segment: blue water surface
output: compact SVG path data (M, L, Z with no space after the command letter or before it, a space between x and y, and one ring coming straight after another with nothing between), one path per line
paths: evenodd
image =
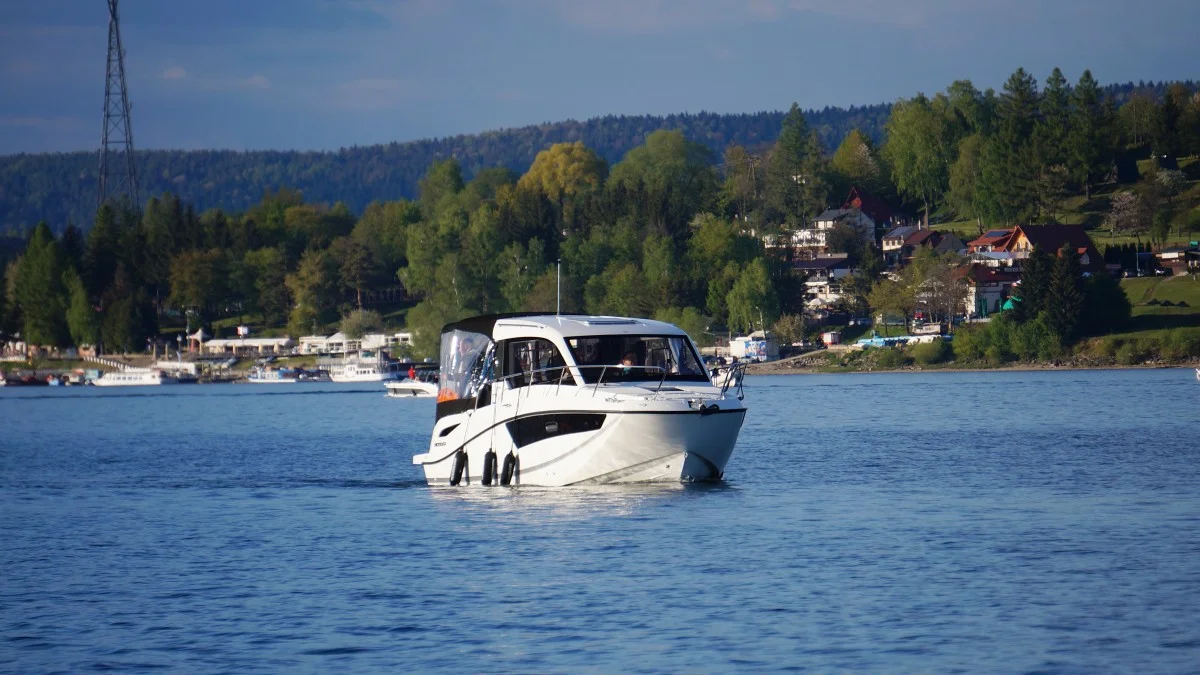
M1140 370L747 377L749 415L723 484L574 489L427 488L410 456L425 449L433 419L432 401L386 399L380 388L333 385L202 385L135 389L15 388L0 391L0 672L174 669L187 672L374 671L602 672L867 671L908 672L1194 672L1200 670L1200 388L1190 370Z

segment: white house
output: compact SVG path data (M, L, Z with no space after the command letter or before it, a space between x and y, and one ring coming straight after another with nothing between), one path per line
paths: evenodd
M248 356L289 353L296 343L289 337L280 337L278 338L247 338L213 339L203 343L201 348L202 354L215 355Z
M808 298L806 305L817 306L835 303L842 298L842 284L846 278L854 274L846 254L822 254L811 260L800 260L793 263L794 270L805 275L805 287Z
M791 233L792 246L799 251L806 251L813 254L827 251L829 232L840 226L848 226L859 234L865 242L874 244L875 240L875 222L861 210L856 208L828 209L815 218L811 228L795 230Z
M360 339L349 339L342 331L329 336L305 336L300 338L299 345L300 352L304 354L342 354L358 352L362 350L385 349L393 348L412 344L412 333L408 332L366 334Z

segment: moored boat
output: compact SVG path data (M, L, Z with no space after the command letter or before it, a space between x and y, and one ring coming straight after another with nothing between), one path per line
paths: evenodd
M159 370L128 370L108 372L93 381L94 386L148 386L168 384L173 384L177 381Z
M739 386L715 386L700 361L694 344L684 331L669 323L621 317L520 314L476 317L447 325L442 332L436 420L428 451L414 457L430 485L527 485L556 486L619 483L720 480L747 412Z
M438 374L436 367L423 366L419 369L415 365L409 369L405 377L401 379L389 381L385 383L388 397L397 398L407 398L420 397L425 398L436 397L438 391L437 378Z
M269 368L255 367L250 372L246 379L248 383L267 384L296 383L299 379L297 374L289 370Z

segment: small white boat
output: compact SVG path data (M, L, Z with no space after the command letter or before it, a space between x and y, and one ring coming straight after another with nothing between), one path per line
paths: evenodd
M261 384L269 384L294 383L298 382L298 377L291 372L278 369L260 368L257 367L252 369L247 378L247 382Z
M429 382L418 379L405 378L405 379L386 382L387 396L393 398L429 398L436 397L438 389L436 382Z
M1196 368L1195 370L1196 372L1196 376L1197 380L1200 380L1200 368Z
M436 419L428 451L413 457L430 485L521 485L554 486L721 480L747 412L740 388L714 386L687 334L671 323L620 317L518 314L476 317L447 325L442 332ZM741 372L744 363L731 367Z
M331 381L338 383L363 382L378 382L396 379L397 373L387 371L381 363L349 363L331 367L329 372Z
M159 370L128 370L117 372L108 372L93 381L94 386L140 386L172 384L177 381Z
M713 369L711 377L714 386L721 387L735 388L741 386L743 382L744 370L744 366L741 367L737 364L726 366L718 366Z

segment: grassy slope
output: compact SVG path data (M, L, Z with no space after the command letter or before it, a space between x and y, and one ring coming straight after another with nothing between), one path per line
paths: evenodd
M1063 201L1062 210L1058 217L1061 222L1069 224L1082 224L1089 228L1094 242L1102 251L1105 245L1136 243L1138 238L1126 235L1113 236L1101 228L1109 208L1112 194L1130 189L1136 186L1107 184L1094 189L1090 200L1081 195L1071 196ZM1181 224L1189 222L1187 213L1191 212L1193 224L1200 220L1195 214L1200 214L1200 179L1200 158L1186 158L1179 161L1180 168L1193 179L1175 201L1183 206L1176 217L1176 222ZM978 224L972 220L954 220L933 226L938 230L952 231L966 242L978 236ZM1182 231L1173 231L1169 245L1185 244L1200 238L1200 230L1188 231L1185 226ZM1150 170L1149 160L1139 161L1139 169L1145 176Z

